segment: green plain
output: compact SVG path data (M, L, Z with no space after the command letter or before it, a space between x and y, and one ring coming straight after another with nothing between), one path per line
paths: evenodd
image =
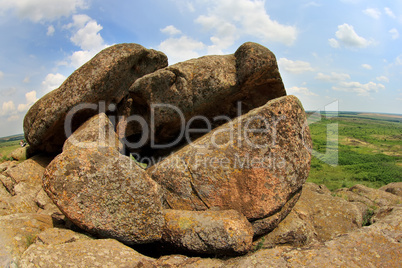
M342 112L338 114L308 114L309 122L314 122L309 125L313 142L313 148L315 152L312 158L310 174L307 181L326 185L331 191L343 187L350 187L356 184L362 184L370 187L377 188L392 182L402 182L402 116L392 115L383 115L363 113L350 113Z

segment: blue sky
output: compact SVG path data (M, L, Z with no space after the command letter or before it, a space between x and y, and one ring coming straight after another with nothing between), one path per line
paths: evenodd
M48 92L57 87L76 69L105 47L118 43L131 42L162 51L169 57L169 64L209 54L232 54L243 42L252 41L262 44L275 53L287 92L300 98L306 110L319 110L335 102L340 110L392 113L402 114L402 0L368 1L358 0L316 1L206 0L185 1L181 0L114 0L0 0L0 137L22 132L22 123L25 113L34 102Z

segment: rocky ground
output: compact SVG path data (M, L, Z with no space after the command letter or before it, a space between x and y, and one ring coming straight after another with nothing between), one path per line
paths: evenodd
M1 206L0 217L0 263L2 267L193 267L340 267L399 267L402 262L402 183L394 183L379 189L373 189L358 185L351 188L330 192L326 187L308 183L304 185L300 198L290 213L271 233L253 240L253 248L248 254L238 257L224 257L216 258L212 255L202 257L190 257L183 255L169 255L157 257L151 246L143 249L139 246L132 248L114 239L98 239L84 232L70 222L53 203L42 188L42 177L46 166L51 159L41 156L36 156L22 162L5 162L0 165L0 202ZM228 219L235 217L228 214Z

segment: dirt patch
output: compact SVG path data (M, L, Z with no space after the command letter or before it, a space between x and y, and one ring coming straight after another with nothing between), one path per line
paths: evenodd
M364 146L366 147L375 149L377 147L372 144L369 143L362 140L357 139L348 137L345 137L343 140L343 144L351 146Z
M376 117L387 118L391 118L402 119L402 115L385 114L371 113L361 113L357 115L360 116L367 116Z

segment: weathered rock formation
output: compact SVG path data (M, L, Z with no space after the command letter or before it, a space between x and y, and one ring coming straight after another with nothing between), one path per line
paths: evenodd
M62 151L46 168L43 178L43 188L52 201L73 224L95 236L116 239L129 245L158 242L171 245L178 250L199 254L244 254L250 250L253 237L265 234L273 229L285 218L297 201L309 171L311 140L303 108L297 98L286 95L274 54L263 46L253 43L245 43L232 55L202 57L166 67L167 61L164 54L133 44L116 45L101 52L90 61L71 75L61 86L38 101L27 114L24 123L26 139L34 149L50 152ZM191 129L183 135L188 145L179 142L164 151L172 154L180 145L185 147L146 171L131 158L119 153L124 151L120 140L128 144L128 136L135 136L150 131L150 140L142 144L144 148L134 148L139 155L152 156L154 143L171 142L185 123ZM14 185L19 184L19 193L27 187L12 175L7 169L3 183L9 192L17 196ZM39 207L57 213L39 189L35 193L32 208ZM206 134L194 142L191 132L200 125L199 119L207 124ZM131 122L133 116L137 119L141 117L146 126L140 128ZM110 122L108 115L118 116L117 121ZM75 132L66 139L69 130ZM164 104L156 109L154 104ZM205 162L198 162L200 156Z
M155 143L169 142L176 139L184 120L188 120L195 116L204 116L212 123L215 116L224 116L231 118L238 116L238 102L241 102L241 112L245 113L264 104L268 101L286 95L284 87L278 68L275 56L271 51L259 44L248 42L239 47L235 54L220 56L207 56L182 62L156 71L137 80L129 89L130 95L133 100L133 109L132 113L141 115L149 124L151 120L150 115L151 109L154 114L153 122L155 127L151 130L155 136ZM143 131L138 124L128 124L126 132L126 137ZM173 109L165 104L172 105L180 110ZM152 104L163 104L163 106L156 106L152 108ZM212 127L218 126L217 122Z
M27 114L24 123L26 138L34 150L61 153L53 159L37 156L20 163L12 162L0 165L0 246L0 266L18 265L22 267L86 266L135 267L246 267L359 266L397 266L400 262L402 233L399 185L392 185L376 190L359 185L332 193L323 186L305 183L309 172L311 140L303 107L295 96L287 96L272 52L256 43L245 43L232 55L202 57L166 67L167 60L163 53L147 49L135 44L116 45L105 50L75 72L57 89L38 101ZM144 132L149 132L141 147L131 149L139 156L167 156L146 169L130 157L122 154L122 143L128 145ZM158 249L161 255L168 248L170 253L217 256L248 255L229 259L192 258L181 255L162 256L156 259L141 254ZM183 135L186 142L180 141L161 152L152 149L153 143L170 143L182 129L182 119L191 130ZM71 120L67 115L72 115L71 128L74 133L66 138L65 123ZM139 121L145 124L145 129L138 126ZM241 102L241 113L236 109Z
M163 225L163 220L160 188L158 184L149 178L145 171L135 164L129 157L119 154L114 132L110 134L112 142L100 142L97 137L90 133L108 133L110 122L102 113L89 120L89 123L80 128L66 141L63 153L57 156L46 169L43 179L43 186L48 195L66 216L79 227L93 234L103 237L111 237L128 244L139 243L149 243L161 239L161 229Z
M265 105L250 112L216 129L147 170L151 177L165 189L165 203L167 208L187 210L204 210L216 207L222 209L234 209L242 213L251 221L259 220L273 216L276 212L284 213L279 217L284 218L290 210L284 212L281 208L299 192L308 175L310 164L310 156L311 140L303 109L299 101L293 96L287 96L270 101ZM272 219L265 222L258 221L255 233L260 234L273 229L276 225L272 224Z
M77 110L68 127L71 127L73 131L88 119L100 111L99 102L104 101L105 109L108 109L110 104L118 105L126 95L131 84L137 79L156 70L167 66L167 58L163 53L153 50L149 50L137 44L119 44L110 47L97 54L94 58L75 71L59 88L49 93L34 104L30 109L24 119L24 129L25 137L29 144L37 150L49 152L60 152L66 138L65 120L68 113L74 108ZM85 104L84 106L77 106Z
M166 210L165 215L165 224L162 237L163 241L175 247L190 253L221 255L237 255L246 253L251 249L253 237L253 233L252 226L242 214L234 210L204 211L193 211L171 210Z

